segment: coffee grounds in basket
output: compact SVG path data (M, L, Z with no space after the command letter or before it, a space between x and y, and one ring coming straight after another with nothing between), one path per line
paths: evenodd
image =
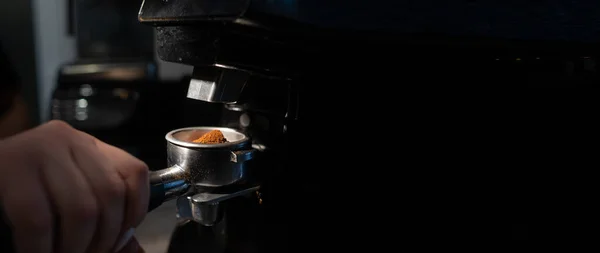
M217 144L224 143L228 142L221 131L219 130L213 130L203 135L199 138L195 140L193 140L194 143L207 144Z

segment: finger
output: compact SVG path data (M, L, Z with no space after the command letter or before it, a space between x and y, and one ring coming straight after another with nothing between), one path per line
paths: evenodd
M128 229L137 227L143 220L147 212L149 197L149 189L148 168L146 164L122 150L102 142L98 142L98 146L112 161L125 183L126 191L126 214L122 229L123 234Z
M135 237L132 237L129 241L121 250L117 251L117 253L141 253L145 252L139 244L139 243Z
M18 175L19 181L6 182L4 186L8 189L21 189L18 191L8 191L0 193L2 197L1 201L7 221L11 226L14 244L16 252L21 253L51 253L53 246L53 213L43 187L38 180L39 177L33 174ZM22 186L27 184L27 188Z
M95 143L94 139L83 136L79 142L75 142L72 147L74 160L77 165L87 180L93 191L98 201L99 215L95 234L91 244L88 249L88 252L109 252L112 248L118 238L121 228L123 220L125 203L125 185L118 172L114 167L111 162L98 148Z
M117 238L123 238L128 231L138 226L143 220L147 212L149 197L149 188L148 169L146 164L122 150L98 140L92 136L85 133L81 132L82 135L86 135L95 140L97 146L105 156L109 158L125 182L126 201L125 216L121 230ZM119 245L115 245L117 248Z
M64 150L59 150L48 158L46 168L42 170L46 181L46 185L58 215L60 221L58 231L60 236L57 240L56 253L81 253L86 251L94 235L98 212L98 204L95 196L84 175L76 166L70 149Z

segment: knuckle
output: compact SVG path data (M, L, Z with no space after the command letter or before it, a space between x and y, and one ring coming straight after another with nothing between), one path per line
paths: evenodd
M100 150L98 148L98 142L97 144L98 139L94 138L96 137L86 135L85 138L88 143L94 147L95 147L96 150Z
M139 160L137 160L135 164L132 167L132 171L137 177L135 178L138 178L143 181L147 181L147 179L149 175L149 168L147 164Z
M80 221L84 221L95 220L99 214L99 212L98 205L93 201L91 201L92 198L86 198L90 200L79 202L75 205L75 207L71 209L69 216L75 220Z
M69 131L73 129L69 124L63 121L59 120L52 120L47 123L48 128L59 131Z
M53 120L48 123L47 124L47 128L50 132L51 133L46 136L43 137L54 139L67 140L69 140L72 136L72 134L74 130L69 124L63 121L57 120Z
M126 194L126 188L124 182L119 178L114 178L110 179L109 178L108 186L104 191L105 198L109 201L111 202L116 201L120 201L124 199Z

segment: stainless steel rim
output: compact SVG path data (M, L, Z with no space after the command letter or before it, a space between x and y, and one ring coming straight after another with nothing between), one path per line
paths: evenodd
M217 127L208 127L192 127L177 129L170 132L166 134L165 139L169 142L176 145L184 147L193 148L213 149L226 148L230 148L240 146L248 142L249 138L244 134L236 130L231 128ZM173 135L179 132L188 131L192 131L194 130L219 130L224 133L233 133L238 134L243 136L243 138L239 140L233 142L229 142L220 144L203 144L183 141L176 139Z

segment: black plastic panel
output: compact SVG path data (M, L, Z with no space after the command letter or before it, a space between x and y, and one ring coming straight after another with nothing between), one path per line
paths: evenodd
M313 0L253 0L246 6L244 0L227 1L205 0L180 0L176 1L146 0L139 18L143 21L157 21L156 25L168 21L180 21L191 18L205 20L210 17L228 15L232 18L242 16L251 20L258 19L263 15L279 17L295 21L300 24L313 25L322 28L348 30L381 31L405 34L433 34L451 36L486 37L510 39L537 40L551 40L593 42L600 41L600 2L593 0L551 0L521 1L517 0L501 1L470 0L466 1L403 0L393 1L387 0L351 1L333 0L329 1ZM262 23L268 27L274 24Z

